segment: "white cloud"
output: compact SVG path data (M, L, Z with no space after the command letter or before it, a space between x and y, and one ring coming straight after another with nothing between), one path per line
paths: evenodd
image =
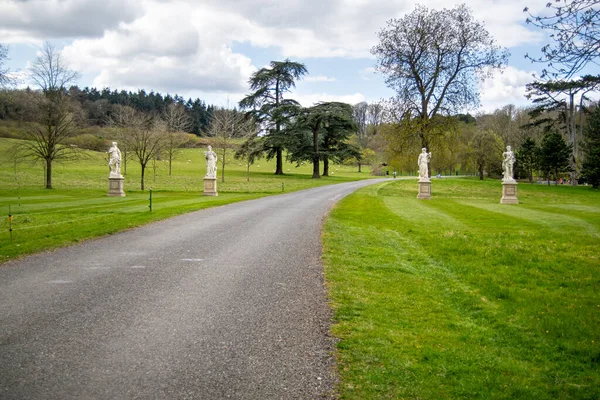
M325 2L318 0L294 0L286 2L285 7L278 7L279 1L259 0L239 2L232 0L222 0L212 2L246 20L245 29L239 30L242 34L231 36L236 40L264 47L279 47L284 57L310 58L315 57L370 57L370 50L377 42L377 33L390 18L399 18L414 9L414 3L407 0L344 0ZM526 16L522 11L523 5L521 0L468 0L443 4L449 8L464 2L471 7L476 20L485 22L485 26L501 46L514 46L537 42L542 36L539 32L527 29L524 23ZM430 8L440 9L439 0L425 0L420 3Z
M160 3L147 10L144 16L130 23L123 23L116 29L108 31L100 38L75 40L72 44L64 48L63 53L74 69L95 77L93 85L99 87L107 86L131 90L142 88L167 92L188 92L196 90L204 92L237 92L245 90L248 77L255 70L249 58L243 55L234 53L224 40L220 40L221 32L216 30L210 31L206 21L196 19L203 10L183 3ZM177 22L176 26L165 25L164 20Z
M20 1L8 0L0 0L0 14L2 18L2 25L0 29L0 36L3 42L12 43L37 43L47 39L101 36L105 30L118 26L122 22L129 22L139 16L142 10L136 6L136 1L106 0L101 2L94 0L24 0Z
M342 102L350 104L355 104L360 102L365 101L365 96L361 93L357 93L346 95L337 95L326 93L296 93L289 96L299 102L303 107L309 107L314 105L320 102Z
M525 85L534 81L533 75L534 71L524 71L508 66L502 74L497 73L494 77L486 80L480 84L481 103L482 103L481 111L490 112L508 104L521 105L521 106L529 104L529 101L524 97L526 92Z
M197 93L203 98L246 92L248 76L256 69L248 55L235 52L236 44L248 44L278 58L371 58L370 50L377 42L377 33L390 18L399 18L414 9L414 2L407 0L286 0L285 5L279 0L169 0L24 0L0 0L0 37L6 43L38 43L44 39L75 39L63 50L72 67L93 79L93 86L135 90L139 88L164 92ZM476 19L485 21L485 25L502 46L514 46L535 42L541 36L525 27L522 0L464 0L472 9ZM331 82L338 77L320 75L306 78L306 82ZM373 68L367 68L359 73L363 80L373 80ZM440 9L438 0L422 0L421 5ZM362 94L337 96L357 102L365 98ZM313 94L309 104L332 95ZM443 3L446 8L454 7L454 3ZM489 87L492 92L499 92L498 88Z
M336 78L324 76L323 75L320 75L316 76L308 76L303 78L303 81L308 82L332 82L336 81Z

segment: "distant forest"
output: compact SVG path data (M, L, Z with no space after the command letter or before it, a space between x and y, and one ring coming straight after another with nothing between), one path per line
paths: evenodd
M178 95L173 96L151 91L148 93L142 89L136 92L112 90L109 88L99 89L86 87L82 89L75 85L68 89L70 98L79 104L81 112L78 119L79 125L96 126L103 126L107 125L115 105L122 105L129 106L139 111L152 114L163 114L170 104L180 104L184 106L191 123L190 133L200 136L206 136L210 125L212 112L217 107L207 104L198 98L186 100ZM10 96L0 96L0 119L11 120L27 121L30 104L32 89L28 88L20 90L12 90Z

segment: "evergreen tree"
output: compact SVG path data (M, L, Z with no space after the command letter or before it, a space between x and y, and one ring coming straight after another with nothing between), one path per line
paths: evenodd
M526 138L517 151L516 154L518 169L522 170L527 176L530 183L534 182L533 181L533 171L537 165L537 155L539 150L535 141L533 138Z
M539 167L548 183L549 185L551 179L557 181L562 174L569 171L569 162L572 149L572 146L566 142L560 134L555 132L549 132L542 139L537 158Z
M590 183L594 188L598 188L600 185L600 105L597 105L591 115L589 121L588 126L585 132L585 159L583 164L582 173L588 183Z
M250 88L253 92L241 100L239 104L242 109L248 109L258 123L263 125L266 136L263 142L265 144L268 158L276 157L276 175L283 175L283 150L285 146L285 137L283 133L290 122L294 111L300 104L294 100L283 98L284 93L295 87L295 82L307 73L307 68L303 64L286 60L282 62L272 61L269 67L263 68L253 74L249 80Z
M340 161L352 155L357 155L358 150L345 142L357 129L353 116L352 106L344 103L334 102L328 102L316 105L312 107L301 109L298 114L293 125L288 128L289 139L288 143L289 157L292 162L312 161L313 165L313 178L320 178L319 163L322 159L325 166L324 175L328 176L328 163L330 159Z

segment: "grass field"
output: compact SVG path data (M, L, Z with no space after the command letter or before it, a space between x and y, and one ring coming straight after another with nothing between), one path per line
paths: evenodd
M204 149L183 149L174 162L171 177L168 173L168 165L164 162L157 163L156 175L153 166L146 171L146 188L153 188L153 211L149 210L149 191L140 191L140 166L133 161L128 162L125 183L126 198L107 197L108 185L108 169L104 153L88 152L85 159L69 163L56 163L53 169L53 190L45 189L43 166L24 163L14 164L9 159L11 145L17 141L10 139L0 139L0 209L3 215L0 221L0 262L22 255L67 245L86 239L112 233L153 221L196 210L264 196L352 180L370 178L369 172L356 173L356 167L335 165L332 169L333 175L315 180L311 179L312 171L311 164L296 168L295 164L284 164L285 176L274 176L274 161L260 160L251 167L251 175L248 183L245 166L232 158L230 164L226 165L225 183L221 181L219 164L218 197L202 197L203 179L205 172ZM9 208L13 216L11 241L8 222Z
M341 201L331 213L324 230L324 258L331 299L335 312L334 334L340 338L338 350L342 380L340 391L344 399L600 399L600 193L588 187L550 186L522 184L518 186L519 205L500 205L501 186L498 181L480 181L468 179L434 179L432 183L433 200L416 200L417 184L413 181L396 181L363 189Z

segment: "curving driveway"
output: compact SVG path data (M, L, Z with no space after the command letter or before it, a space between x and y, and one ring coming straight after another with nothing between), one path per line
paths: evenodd
M332 356L334 341L328 336L330 317L322 275L320 232L323 217L337 200L360 187L383 181L371 180L322 187L199 211L53 252L40 254L0 266L0 399L309 399L334 397L335 362Z

